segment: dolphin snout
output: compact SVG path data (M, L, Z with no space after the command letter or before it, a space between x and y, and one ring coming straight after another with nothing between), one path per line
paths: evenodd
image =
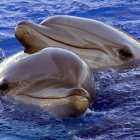
M89 102L90 98L89 94L85 89L81 88L75 88L71 90L69 96L75 96L73 95L77 96L75 95L80 96L81 96L88 99Z
M17 26L22 25L29 25L31 23L27 21L23 21L19 23L18 22Z

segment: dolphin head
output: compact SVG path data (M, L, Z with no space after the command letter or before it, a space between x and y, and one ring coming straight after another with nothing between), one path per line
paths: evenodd
M44 48L48 45L49 46L54 46L68 49L78 54L85 59L90 66L94 68L96 67L113 66L120 65L131 62L134 60L139 59L140 55L139 56L140 50L140 42L135 39L129 35L107 24L94 20L69 16L55 16L47 19L43 21L38 25L30 22L24 21L19 23L16 28L15 34L20 43L25 47L25 52L33 53Z
M95 98L94 86L94 82L91 78L90 74L90 70L87 64L78 56L72 52L64 49L58 48L52 48L50 47L33 54L27 54L23 52L19 52L19 53L12 56L7 59L1 64L2 68L0 72L0 92L5 95L11 96L11 97L24 103L29 104L36 105L48 111L57 116L62 117L77 117L83 114L89 106L91 102L93 102Z

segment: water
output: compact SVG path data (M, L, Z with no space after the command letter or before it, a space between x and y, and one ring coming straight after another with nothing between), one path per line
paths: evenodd
M61 118L57 118L40 109L26 106L7 97L1 96L0 105L0 140L24 140L29 139L34 140L49 140L71 140L69 139L78 140L105 140L103 139L111 140L115 139L122 140L140 140L140 79L140 64L138 61L137 64L129 67L130 68L120 68L116 70L108 68L98 72L94 75L98 92L98 99L86 112L82 117L75 119ZM100 0L96 1L90 0L70 0L56 0L52 1L46 0L38 0L34 1L30 0L0 0L0 47L2 47L7 57L24 49L15 38L14 34L14 30L17 23L24 20L33 21L31 22L40 23L44 19L50 16L57 15L70 15L95 19L110 24L130 34L139 40L140 40L140 21L139 17L140 13L140 0Z

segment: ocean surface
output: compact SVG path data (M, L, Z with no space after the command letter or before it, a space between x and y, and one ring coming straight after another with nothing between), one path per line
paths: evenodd
M0 140L72 140L140 140L140 61L135 64L128 67L122 67L117 69L107 68L94 74L95 82L98 92L98 97L95 103L88 109L84 115L77 119L59 118L55 117L40 109L23 105L22 104L7 97L0 96ZM23 50L22 46L16 39L14 35L15 26L21 21L25 20L34 22L35 23L39 23L47 17L55 15L69 15L94 19L110 24L126 32L140 40L140 0L96 0L98 1L90 0L19 0L0 0L0 46L5 53L6 57Z

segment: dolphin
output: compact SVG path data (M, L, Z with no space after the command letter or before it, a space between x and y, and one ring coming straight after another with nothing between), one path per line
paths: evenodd
M88 63L90 67L95 68L110 66L116 66L128 63L140 58L140 42L131 36L124 32L110 25L103 23L99 21L83 18L70 16L53 16L42 21L39 25L37 24L26 21L23 21L18 24L15 30L15 36L19 41L25 48L25 52L32 53L36 52L48 46L59 47L67 49L74 52L82 57Z
M0 93L9 96L14 99L20 101L24 103L38 106L46 110L56 116L61 117L78 117L82 115L87 109L91 103L95 100L96 94L94 84L94 80L90 69L87 63L80 57L74 53L68 50L60 48L49 47L41 50L33 54L24 53L24 51L22 51L9 57L4 59L0 64Z

